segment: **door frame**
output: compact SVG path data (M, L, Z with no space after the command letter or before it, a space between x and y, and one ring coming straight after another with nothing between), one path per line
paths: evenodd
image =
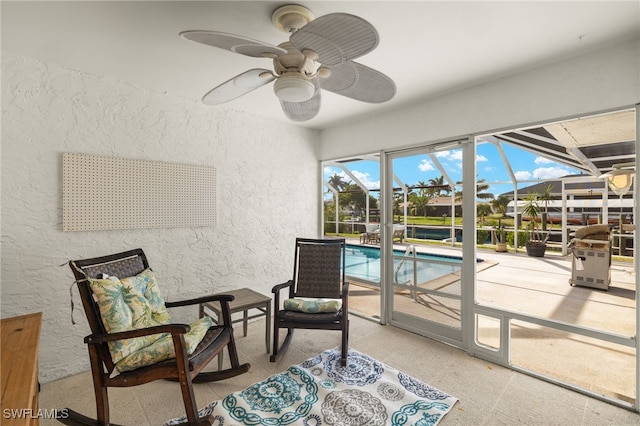
M406 149L380 152L381 174L381 281L380 285L381 297L381 324L388 324L465 349L467 341L473 330L473 318L468 314L473 306L476 268L475 195L476 182L475 145L472 138L468 136L440 141ZM467 244L463 244L462 256L460 309L461 321L459 330L431 321L419 319L393 310L393 284L394 280L393 255L393 183L394 179L393 160L408 156L426 154L453 148L462 148L463 156L463 188L474 188L474 196L463 198L463 234Z

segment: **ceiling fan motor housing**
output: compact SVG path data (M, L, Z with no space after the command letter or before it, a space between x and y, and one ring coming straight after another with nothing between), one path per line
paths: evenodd
M275 10L272 15L272 22L279 30L287 33L291 33L296 31L306 25L314 19L314 16L310 10L300 5L290 4L281 7Z
M273 61L275 74L280 75L289 72L299 71L300 72L307 76L314 76L319 65L313 60L299 51L289 42L283 42L278 47L288 50L286 54L278 56Z

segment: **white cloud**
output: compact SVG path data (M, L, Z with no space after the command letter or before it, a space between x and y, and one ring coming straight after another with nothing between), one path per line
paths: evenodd
M378 179L377 181L371 180L371 176L369 173L365 173L354 170L353 169L352 173L366 188L371 189L379 189L380 187L380 182Z
M571 173L567 169L560 167L541 167L531 171L518 171L514 173L517 180L548 179L555 179L566 175Z
M451 161L461 161L462 159L462 151L463 150L459 149L454 151L449 150L436 152L435 155L438 158Z
M514 171L515 178L518 180L527 180L531 179L532 175L529 171L516 171L515 173Z
M567 170L560 167L543 167L533 170L533 177L539 179L553 179L570 174Z
M476 157L476 161L479 162L485 162L489 160L485 157L486 156L481 155L477 155Z
M551 160L544 157L539 156L535 158L534 163L537 164L551 164L555 163L555 162Z
M434 166L432 165L430 161L426 159L422 159L418 167L420 171L425 172L435 170Z
M351 172L358 180L361 183L368 189L380 189L380 180L372 180L370 174L365 172L360 172L356 170L352 170ZM329 181L329 178L335 174L339 175L344 181L350 184L355 183L351 177L346 174L343 170L339 169L330 169L329 173L327 170L329 168L325 168L325 180Z
M344 174L340 169L332 167L324 167L324 175L325 179L327 179L335 174L340 174L338 175L344 176Z
M449 155L448 159L458 161L462 161L462 150L458 150L454 151L450 151L450 155Z

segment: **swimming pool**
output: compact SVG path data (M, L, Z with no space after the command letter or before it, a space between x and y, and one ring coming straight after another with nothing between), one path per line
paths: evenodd
M439 255L423 253L417 253L415 263L412 257L404 259L394 257L394 278L396 282L401 284L414 283L414 263L417 273L417 280L419 284L459 271L462 266L462 258L453 256ZM380 248L346 244L346 257L345 274L355 279L369 282L380 283ZM400 250L393 250L394 256L403 256L405 252Z

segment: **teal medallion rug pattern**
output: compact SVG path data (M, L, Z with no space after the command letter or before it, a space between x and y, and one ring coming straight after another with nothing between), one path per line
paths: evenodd
M307 360L301 364L292 366L286 371L272 376L245 389L228 395L222 400L214 401L200 410L200 416L211 415L215 418L214 426L247 425L261 425L265 426L288 425L319 426L323 425L372 426L397 425L431 426L438 424L444 415L451 410L457 399L414 378L396 370L360 352L350 349L346 367L340 366L340 348L333 348ZM185 417L168 421L164 426L170 426L185 421Z

